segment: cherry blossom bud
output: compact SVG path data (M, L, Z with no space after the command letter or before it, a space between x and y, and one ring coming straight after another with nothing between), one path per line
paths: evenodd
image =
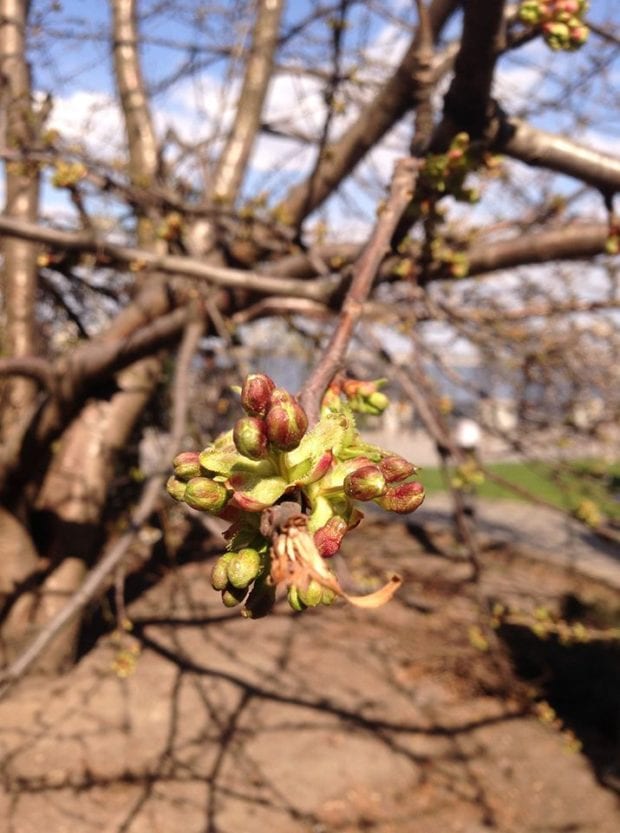
M379 497L385 493L386 489L386 481L381 471L377 465L371 464L357 469L346 476L344 480L344 492L351 498L363 501L371 500Z
M214 589L220 591L225 590L228 584L228 576L227 567L234 553L228 552L219 557L216 562L211 571L211 584Z
M369 396L366 401L369 406L374 409L379 413L381 413L387 408L389 404L389 400L387 396L383 393L379 391L376 391Z
M266 457L268 453L268 446L266 424L264 420L256 417L249 416L238 419L234 427L233 434L234 443L239 453L246 457L256 460Z
M270 407L266 419L268 439L275 447L283 451L291 451L299 445L308 427L308 420L304 410L294 397L287 393L288 399L280 399Z
M229 608L233 607L241 603L247 594L247 588L236 588L230 585L222 592L222 601L225 606Z
M387 510L402 514L406 514L412 512L420 506L424 499L425 494L423 485L416 481L412 482L389 486L385 494L376 501L378 505Z
M259 374L249 374L246 378L242 387L241 394L241 404L245 411L251 416L265 416L269 408L271 395L275 388L275 384L271 378L267 375L258 373Z
M287 599L291 608L296 612L300 612L306 609L306 605L301 601L299 594L299 590L297 586L291 585L288 589L287 595Z
M199 452L188 451L179 453L174 459L172 464L175 476L180 480L187 481L193 478L201 475L201 470L199 460Z
M323 585L314 579L311 579L305 588L299 588L298 591L299 600L307 607L316 607L321 603L323 594Z
M331 557L339 551L343 538L347 531L348 526L345 520L338 516L334 516L322 527L314 533L314 542L321 556L325 558Z
M220 511L226 503L228 498L228 493L225 487L220 483L205 477L197 477L190 480L187 485L184 497L185 502L191 507L200 510L216 513Z
M382 473L387 483L392 483L402 481L416 472L417 468L411 463L398 455L391 455L382 459L378 464L378 466Z
M236 553L234 553L227 564L227 574L229 582L233 587L241 589L247 587L250 583L256 579L261 567L261 561L259 553L255 549L249 548L245 548Z
M166 484L166 490L171 497L178 501L183 501L185 497L185 493L187 487L186 483L171 475Z

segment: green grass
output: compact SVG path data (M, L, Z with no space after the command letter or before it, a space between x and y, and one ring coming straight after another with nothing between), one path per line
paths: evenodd
M575 511L584 500L593 501L607 518L620 521L620 462L606 465L603 461L590 459L566 462L560 466L540 462L527 464L516 462L497 463L488 466L489 471L517 486L525 489L536 497L568 511ZM520 495L487 478L484 483L476 487L476 494L484 498L497 499L525 499ZM420 471L419 477L429 494L447 490L441 471L433 468L425 468Z

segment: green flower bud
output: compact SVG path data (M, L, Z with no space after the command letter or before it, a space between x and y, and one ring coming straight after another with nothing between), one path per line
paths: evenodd
M288 590L287 597L288 602L291 608L296 612L300 612L306 609L306 605L301 601L299 594L299 589L295 585L291 585Z
M233 432L233 439L236 447L240 454L251 459L257 460L268 456L267 433L265 421L256 417L249 416L237 420Z
M185 502L191 507L200 510L216 513L220 511L226 503L228 498L228 493L225 487L220 483L205 477L197 477L190 480L187 485L184 498Z
M305 589L298 589L299 602L308 607L315 607L321 604L324 586L314 579L311 579Z
M371 500L379 497L385 493L386 489L386 482L383 474L377 465L371 464L357 469L346 476L344 480L344 490L346 495L354 499L364 501Z
M271 378L267 375L258 373L259 374L249 374L245 380L241 390L241 404L246 413L252 416L265 417L270 405L271 395L275 388L275 384Z
M336 595L334 591L327 587L323 587L322 595L321 600L321 604L328 606L332 604L336 600Z
M172 464L175 476L180 480L187 481L193 478L201 476L201 470L199 460L199 452L187 451L189 452L182 452L175 457Z
M166 483L166 490L171 497L178 501L184 501L187 486L185 483L173 476L171 476Z
M294 398L287 395L291 398L287 401L283 399L270 407L266 417L267 435L270 442L277 448L283 451L291 451L299 445L308 427L308 420L304 410Z
M416 481L412 482L388 486L385 494L375 501L378 505L387 510L402 514L406 514L412 512L420 506L424 499L425 495L424 488L422 484Z
M417 471L417 467L405 459L397 455L391 455L379 461L378 466L382 473L387 483L399 482L411 476Z
M240 604L244 599L247 594L247 588L236 588L230 585L228 585L226 589L222 593L222 602L226 607L231 608Z
M261 566L261 559L259 554L255 549L249 548L243 548L238 553L234 553L227 564L227 575L231 585L236 588L246 588L259 574Z
M369 406L374 409L378 413L382 413L387 408L389 404L389 400L387 396L383 393L379 391L376 391L369 396L366 401Z
M234 553L228 552L219 557L212 568L211 575L211 584L214 590L221 591L226 589L228 582L228 577L227 566Z

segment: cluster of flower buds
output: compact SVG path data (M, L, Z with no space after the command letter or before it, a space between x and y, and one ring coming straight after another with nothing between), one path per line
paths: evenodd
M465 188L465 179L468 173L477 167L480 162L479 154L472 147L469 136L465 131L456 135L445 153L427 155L419 177L417 190L420 196L424 215L424 200L431 200L449 194L459 201L473 203L478 201L479 195L475 189Z
M485 481L485 477L476 460L472 458L464 462L455 469L451 482L453 487L466 492L475 490L476 487L482 485Z
M520 20L529 25L539 28L547 45L555 51L573 51L581 47L586 41L590 32L584 21L584 16L589 6L588 0L523 0L520 5L518 13Z
M263 374L249 374L240 390L241 403L246 415L202 452L184 451L173 460L174 475L167 481L168 494L196 510L207 511L231 523L225 535L229 551L220 557L212 572L212 586L222 593L223 604L231 607L245 601L244 615L254 618L270 611L274 604L277 585L286 584L290 606L296 610L332 603L338 594L346 597L325 561L338 552L344 537L364 517L357 504L371 501L390 512L410 513L424 501L424 486L413 478L417 468L401 457L363 441L356 428L353 410L377 415L387 407L388 399L379 389L386 380L370 382L348 379L331 386L324 397L320 420L309 432L307 416L296 398ZM277 534L263 525L264 514L287 501L299 510L289 534ZM396 585L392 583L391 589L375 597L376 604L386 600Z
M333 404L335 410L339 410L342 396L346 399L349 408L353 412L372 415L381 415L389 405L389 398L380 390L386 385L387 379L378 379L370 381L365 381L354 379L335 380L329 387L323 399L322 408L329 410Z

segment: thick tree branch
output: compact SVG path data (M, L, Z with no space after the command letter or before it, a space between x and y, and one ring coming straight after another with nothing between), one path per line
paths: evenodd
M223 205L232 205L235 201L244 176L249 158L260 124L262 109L272 75L274 54L278 41L278 36L283 0L258 0L258 7L250 51L247 59L244 78L240 96L237 103L235 119L218 164L210 191L213 198Z
M444 100L444 117L433 138L432 149L436 151L444 151L456 133L466 131L473 140L483 138L488 122L491 90L496 61L500 51L504 22L504 0L469 0L464 5L463 31L459 51L455 61L454 76Z
M609 231L607 225L599 224L572 223L560 229L530 234L490 243L484 242L474 243L468 253L469 267L468 275L473 277L504 269L562 260L588 259L605 253L605 246Z
M620 191L620 158L591 149L563 136L556 135L536 128L517 118L505 117L494 147L498 151L532 166L546 168L578 179L598 189L604 194L613 194Z
M83 232L66 232L0 216L0 232L24 239L39 242L53 249L97 254L102 267L113 262L156 271L163 273L202 280L218 286L234 289L244 289L263 294L286 295L296 295L310 299L321 300L326 296L328 281L311 284L265 274L217 266L198 259L173 255L160 255L147 250L115 244Z
M157 474L148 479L144 487L140 500L132 513L129 530L108 547L101 560L88 574L79 588L24 651L16 659L0 677L0 698L4 696L11 686L23 676L57 637L105 586L114 570L124 559L132 543L160 500L165 474ZM166 473L170 461L177 451L184 433L190 388L189 379L191 361L204 330L204 321L196 318L187 325L185 335L178 354L174 384L174 407L170 438L161 460L161 470Z
M43 114L36 113L32 107L30 71L26 58L25 36L29 7L23 0L0 0L0 109L4 111L6 144L26 153L36 140ZM37 282L36 249L26 241L14 238L4 241L2 274L0 278L4 325L0 340L0 348L4 355L19 357L31 356L37 352L35 314ZM39 168L23 160L21 164L5 166L6 198L5 212L9 216L33 222L37 214L39 194ZM0 436L5 435L22 412L32 405L37 391L31 380L11 379L4 387L3 396L5 404L0 415Z

